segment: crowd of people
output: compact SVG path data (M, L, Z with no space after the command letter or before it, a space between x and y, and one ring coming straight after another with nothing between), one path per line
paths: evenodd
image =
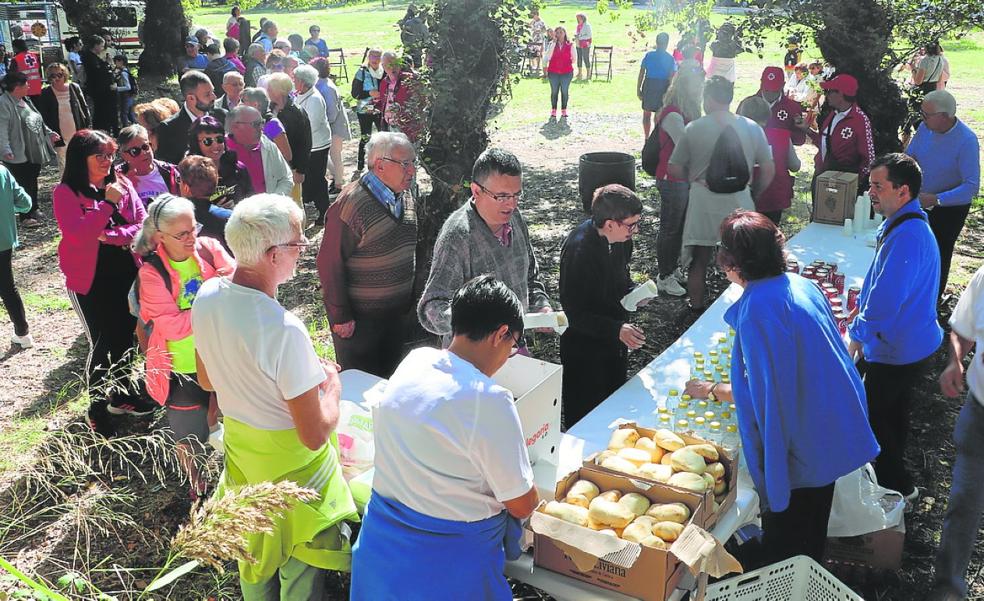
M419 86L414 69L425 57L370 48L350 84L360 131L357 172L346 180L341 145L352 136L343 94L332 80L320 26L283 38L275 21L265 19L252 39L240 10L234 7L221 45L205 29L186 39L178 103L168 97L133 105L137 82L121 58L110 68L101 37L71 42L68 62L46 66L47 87L27 69L7 71L0 100L0 203L0 289L18 346L31 346L32 338L10 266L20 212L27 227L43 219L36 182L43 166L59 166L60 182L52 192L60 271L91 348L86 370L92 430L112 437L118 415L149 415L164 406L193 500L243 484L290 479L319 492L319 499L290 509L272 533L248 537L255 563L239 562L244 599L319 598L323 569L352 569L352 599L405 598L408 587L466 597L508 598L501 567L539 499L512 395L491 379L514 353L528 354L522 316L564 309L570 325L560 338L564 428L570 428L627 380L628 352L643 346L647 335L619 302L631 287L633 240L643 223L643 201L626 187L614 183L595 190L589 217L569 233L561 250L559 298L550 300L523 212L523 167L516 155L495 147L482 152L472 168L469 199L442 224L420 298L416 300L417 210L414 194L422 116L410 109ZM656 237L658 290L688 298L693 312L706 308L706 278L712 260L744 292L724 317L735 332L731 384L687 383L689 395L732 399L737 407L745 458L762 505L765 554L771 562L802 553L821 559L835 479L872 460L880 482L914 502L920 492L904 463L910 406L918 380L944 337L937 318L953 250L979 186L979 147L949 91L934 88L921 103L922 123L905 152L876 157L857 79L847 73L813 73L793 50L792 69L769 65L761 74L759 90L733 110L735 31L722 27L711 47L715 61L706 72L691 42L670 55L668 34L660 34L640 65L637 89L661 207ZM814 177L828 170L854 172L885 221L844 341L825 298L811 282L787 272L781 213L791 206L797 152L808 139L817 147ZM938 595L960 595L984 499L973 483L980 466L984 366L975 360L968 375L970 393L957 426L958 457L937 567ZM341 369L357 369L391 380L375 410L375 489L355 548L348 523L359 520L331 435L337 424ZM307 246L304 205L311 205L324 233L315 260L337 362L318 359L305 324L277 301L277 287L291 279ZM582 13L572 40L563 27L547 28L535 13L531 27L552 95L564 118L575 57L590 79L591 27ZM982 338L984 269L956 305L942 391L952 397L963 390L963 359ZM222 430L226 467L220 482L206 482L196 468L208 440ZM404 351L411 320L440 339L440 347ZM452 565L415 561L437 546ZM408 10L404 29L422 37L418 16ZM145 377L129 378L139 350ZM796 96L806 76L815 99ZM823 102L817 120L811 102Z

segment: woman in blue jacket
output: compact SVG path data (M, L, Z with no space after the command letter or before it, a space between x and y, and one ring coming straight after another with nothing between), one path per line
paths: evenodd
M868 422L865 392L861 379L849 356L826 298L811 281L785 271L784 238L773 222L759 213L737 210L723 221L717 261L729 280L744 288L742 295L725 313L725 320L736 332L732 358L731 376L744 456L761 501L764 556L769 564L803 554L820 562L822 558L835 481L875 458L879 448Z

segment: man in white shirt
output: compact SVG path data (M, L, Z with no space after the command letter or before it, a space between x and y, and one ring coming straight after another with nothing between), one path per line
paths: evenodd
M469 281L455 293L451 306L453 339L448 349L417 348L399 365L374 409L375 467L373 492L353 558L351 598L356 601L379 599L512 599L502 571L511 535L518 534L518 520L530 515L538 502L526 446L512 394L491 380L523 340L523 307L514 293L503 283L486 274Z
M976 351L966 372L968 394L955 426L954 439L956 451L950 496L944 519L943 529L935 565L935 587L927 599L934 601L955 601L966 598L967 590L966 573L975 544L984 506L984 487L980 486L984 478L984 351L984 267L980 267L971 280L950 317L951 328L949 362L940 377L940 386L944 396L956 398L964 390L964 374L963 359L976 345Z

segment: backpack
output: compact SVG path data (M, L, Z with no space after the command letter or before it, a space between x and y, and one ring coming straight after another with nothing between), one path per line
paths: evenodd
M660 135L660 129L661 119L658 119L654 125L652 131L644 144L641 154L641 165L643 170L651 176L655 177L659 162L661 150Z
M138 94L139 90L137 79L129 68L124 69L129 77L131 89L129 93L130 95L135 97Z
M733 125L729 124L720 134L715 144L705 176L705 180L707 187L711 192L723 194L739 192L746 188L750 179L750 173L740 139Z
M143 326L145 333L148 340L153 330L153 322L142 323L140 316L140 280L138 274L128 294L128 302L130 314L136 317L139 325ZM169 294L172 293L172 284L170 276L160 256L155 252L144 258L144 263L152 266L161 277ZM215 268L214 254L204 245L196 245L196 251L204 262Z

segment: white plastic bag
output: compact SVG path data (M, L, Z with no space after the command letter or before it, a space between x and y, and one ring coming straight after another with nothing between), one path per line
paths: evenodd
M870 463L836 480L832 505L828 525L828 537L842 537L857 536L898 526L903 519L905 502L901 493L885 488L879 485L873 468Z
M340 400L339 405L339 420L336 432L338 439L340 458L345 479L349 480L371 468L374 460L373 422L371 412L348 400Z

